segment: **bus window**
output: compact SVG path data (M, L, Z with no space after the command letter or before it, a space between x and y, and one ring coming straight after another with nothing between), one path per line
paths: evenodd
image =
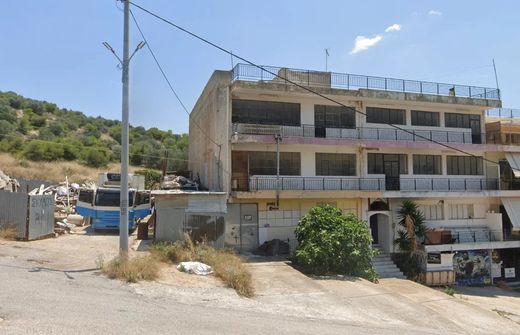
M142 192L137 192L136 195L135 206L146 204L149 204L150 202L150 193L145 191L140 191Z
M102 190L98 189L96 193L95 202L95 206L120 207L120 190ZM133 206L134 192L129 192L129 207Z
M79 194L78 201L83 202L90 204L94 203L93 202L94 192L94 190L90 189L81 189Z

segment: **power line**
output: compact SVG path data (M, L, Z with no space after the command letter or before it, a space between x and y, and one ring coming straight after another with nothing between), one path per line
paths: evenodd
M311 89L311 88L301 85L265 68L222 47L217 44L206 39L192 32L145 8L128 0L127 0L130 4L144 12L193 37L217 49L267 73L270 74L306 91L316 95L324 99L346 108L352 108L341 103L325 95ZM499 163L481 156L474 155L464 150L456 148L452 146L426 137L415 133L413 131L406 129L394 124L388 123L387 125L396 129L425 140L469 156L475 157L498 166ZM356 109L354 109L356 113L366 116L367 114Z
M156 56L151 47L135 17L132 11L130 9L130 13L135 24L142 38L146 44L147 48L154 60L157 66L163 77L167 83L170 89L181 106L188 116L192 121L206 137L218 147L222 146L212 139L192 117L190 113L183 102L180 97L177 93L164 71Z

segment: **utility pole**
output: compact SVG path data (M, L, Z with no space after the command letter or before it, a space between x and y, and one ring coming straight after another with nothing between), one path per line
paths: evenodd
M120 189L120 241L119 246L120 256L127 257L128 253L128 219L129 197L128 180L129 140L128 132L129 134L129 64L135 53L147 44L142 40L130 55L129 47L130 37L129 33L130 13L130 4L128 0L117 0L124 3L124 25L123 48L123 59L120 58L107 41L102 43L117 59L122 69L122 122L121 145L121 166Z
M129 129L129 65L130 59L129 44L130 40L129 23L130 5L129 1L124 1L124 29L123 44L122 77L122 126L121 143L122 147L121 152L121 174L120 197L120 228L119 226L120 236L119 251L121 256L126 258L128 255L128 210L129 204L128 175L129 143L128 135Z
M329 71L328 70L328 62L329 52L329 48L325 48L325 60L326 58L325 67L325 72Z
M282 139L282 135L279 133L275 135L276 145L276 169L277 173L276 188L276 204L277 210L279 207L279 203L280 183L280 150L279 146Z

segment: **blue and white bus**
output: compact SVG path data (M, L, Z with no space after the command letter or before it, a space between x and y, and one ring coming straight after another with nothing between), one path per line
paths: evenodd
M80 190L77 204L76 205L76 212L81 215L88 218L94 230L119 230L120 218L120 189L117 180L120 174L107 174L105 173L103 178L107 179L107 175L109 183L103 182L104 187L84 188ZM136 227L137 220L145 217L151 213L151 198L150 191L140 190L133 188L129 188L129 209L128 213L129 223L129 231L133 231ZM130 183L133 187L132 177L134 176L129 175ZM103 180L101 176L99 180Z

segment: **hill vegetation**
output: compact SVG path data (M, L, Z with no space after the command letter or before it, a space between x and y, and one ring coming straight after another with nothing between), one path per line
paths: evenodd
M53 103L26 98L13 92L0 92L0 152L10 153L18 158L33 161L78 161L83 164L95 168L106 167L111 163L119 161L121 146L121 122L100 117L89 117L80 112L61 108ZM187 168L188 134L174 134L170 131L163 131L155 127L148 129L130 126L129 136L130 148L130 164L147 168L156 169L161 168L163 163L163 157L168 156L168 170L183 170Z

